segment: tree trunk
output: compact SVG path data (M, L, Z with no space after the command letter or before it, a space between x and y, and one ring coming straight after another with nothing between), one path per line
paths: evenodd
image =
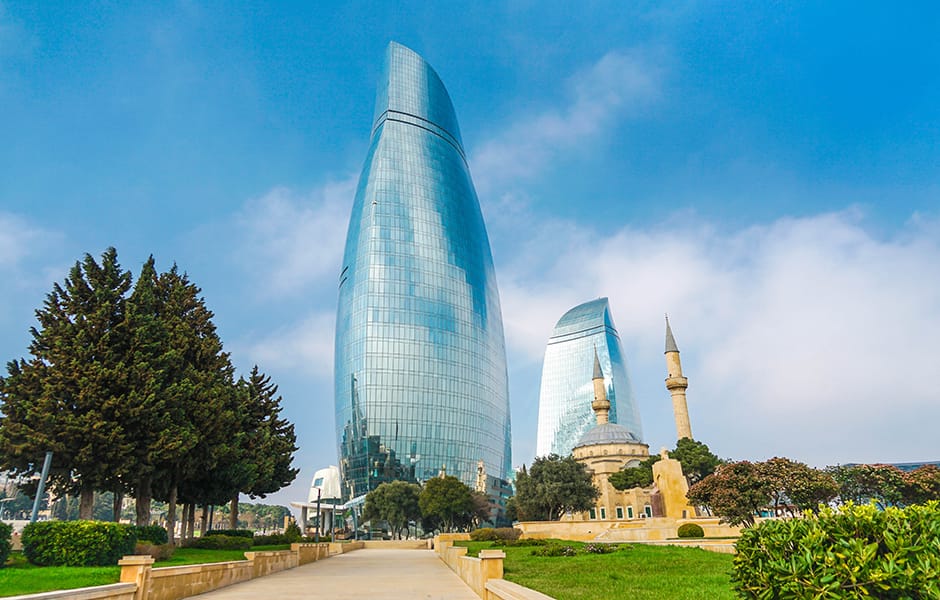
M94 490L83 483L80 492L79 515L79 520L90 520L93 518L94 498Z
M189 520L189 507L188 503L182 503L182 515L180 521L180 540L181 542L187 539L187 528Z
M176 514L177 492L177 486L174 482L170 488L168 500L167 523L168 543L176 545L175 527L176 529Z
M151 488L151 478L149 475L141 478L138 482L135 499L136 517L136 526L146 526L150 524L151 512L151 499L152 495Z
M201 514L200 523L200 529L201 537L205 535L207 530L208 514L208 506L203 505Z
M196 507L195 503L189 503L189 510L187 526L188 527L187 534L187 538L190 539L194 538L195 524L195 511Z
M238 528L239 494L236 492L231 501L230 506L230 517L229 528L234 530Z
M115 522L120 522L124 495L122 491L115 490L113 493L113 516L112 520Z

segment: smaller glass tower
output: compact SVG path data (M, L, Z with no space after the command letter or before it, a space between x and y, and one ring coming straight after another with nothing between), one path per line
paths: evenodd
M610 407L609 420L626 428L641 442L643 438L640 418L634 399L620 339L612 318L607 298L601 298L574 307L563 315L554 328L546 349L541 382L536 455L543 456L552 453L569 455L584 433L596 424L591 405L594 393L592 381L595 348L604 373Z

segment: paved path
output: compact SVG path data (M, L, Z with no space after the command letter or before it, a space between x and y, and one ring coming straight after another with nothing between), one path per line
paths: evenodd
M305 599L368 600L372 599L393 600L479 600L478 596L431 550L372 549L358 550L196 596L200 600L282 600Z

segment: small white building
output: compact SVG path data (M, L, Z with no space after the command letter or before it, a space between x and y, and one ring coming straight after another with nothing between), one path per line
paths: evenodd
M301 512L300 523L301 529L306 533L308 526L313 527L320 523L320 533L324 535L332 533L336 511L341 511L343 506L342 498L340 473L337 466L331 465L327 467L317 470L313 477L306 502L290 502L292 507L299 508ZM310 520L309 516L311 509L314 514L314 519Z

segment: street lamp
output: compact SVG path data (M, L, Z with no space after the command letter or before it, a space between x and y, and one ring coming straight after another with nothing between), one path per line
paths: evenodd
M320 534L320 523L321 519L320 508L321 495L322 491L319 486L317 489L317 512L316 523L315 542L319 544Z

